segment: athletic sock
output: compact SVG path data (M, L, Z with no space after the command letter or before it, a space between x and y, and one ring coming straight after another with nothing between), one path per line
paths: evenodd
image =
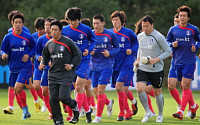
M83 104L84 95L82 94L76 94L76 99L78 106L79 111L81 111L81 108Z
M22 102L22 107L26 107L27 106L26 99L26 93L23 89L20 93L17 93Z
M85 93L83 93L83 98L84 96L83 100L83 104L82 105L85 111L86 112L90 111L90 109L88 105L87 98Z
M127 113L131 113L132 112L130 108L129 107L129 106L126 93L124 91L124 97L125 109Z
M189 102L190 96L190 91L192 90L188 89L183 89L182 98L181 106L180 111L181 109L184 113L187 103Z
M42 88L40 87L41 88L37 91L36 91L38 96L43 100Z
M151 101L151 100L148 94L145 95L147 95L149 108L153 114L154 113L155 113L152 106Z
M148 100L147 96L145 92L140 92L142 93L138 93L138 97L139 97L141 103L142 103L144 110L145 108L146 113L152 112L151 111L149 108L148 104Z
M13 106L15 96L15 92L14 89L8 89L8 103L10 107L14 107Z
M102 116L102 114L106 101L106 97L105 99L106 95L104 94L100 95L98 95L97 108L97 115L95 116L100 117Z
M158 107L159 113L158 115L161 116L163 116L163 109L164 103L164 99L162 94L158 95L160 96L156 96L156 102Z
M38 98L37 93L35 89L36 88L31 88L33 89L29 89L29 90L32 95L34 99L34 101L38 101Z
M195 104L192 92L193 91L189 90L190 92L190 93L189 106L194 106L195 105ZM194 107L194 108L195 108L196 107Z
M147 93L153 97L155 97L155 94L153 89L149 92L151 93Z
M70 107L66 105L68 113L68 116L72 117L73 115L73 111Z
M94 96L91 96L91 103L92 107L95 107L96 106Z
M49 96L48 94L47 96L43 96L43 101L44 101L47 108L50 114L51 113L52 113L50 105Z
M170 93L177 103L179 105L181 105L181 101L179 93L177 89L175 88L174 90L170 90L169 89Z
M103 94L106 101L105 103L107 106L110 102L111 101L107 98L106 94Z
M91 97L87 97L87 100L88 106L91 106L92 95Z
M122 91L123 92L117 93L118 95L118 99L120 111L120 114L124 114L125 106L125 98L124 94L126 94Z
M22 104L23 106L22 101L18 94L15 95L16 99L16 100L20 108L22 109Z
M129 89L128 92L127 97L130 101L134 100L134 97L131 91Z

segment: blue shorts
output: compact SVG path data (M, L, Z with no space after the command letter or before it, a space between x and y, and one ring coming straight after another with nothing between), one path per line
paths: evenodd
M32 70L31 69L29 70L24 70L26 71L23 70L18 73L14 73L10 72L9 79L9 85L10 87L14 87L16 82L17 82L25 84L29 84L29 80L32 76Z
M87 76L89 67L89 63L81 63L76 69L76 75L80 77L80 78L87 79Z
M44 71L42 71L37 68L37 70L34 66L33 80L41 80L42 72Z
M112 75L112 69L103 69L105 70L97 71L92 71L90 72L90 76L93 88L98 86L99 85L107 85L107 82L108 84Z
M193 64L178 65L175 66L177 78L178 78L178 81L182 81L182 77L184 77L190 79L194 79L194 72L196 67L195 63L191 63Z
M72 82L71 84L71 91L75 90L75 88Z
M177 78L175 70L175 66L172 60L171 64L168 76L168 78Z
M133 81L133 77L134 73L132 69L133 68L127 68L129 69L124 69L119 72L117 71L113 72L112 79L111 87L113 87L114 89L116 82L123 82L124 84L124 86L130 86L134 87Z
M41 86L48 86L48 69L44 69L41 77Z

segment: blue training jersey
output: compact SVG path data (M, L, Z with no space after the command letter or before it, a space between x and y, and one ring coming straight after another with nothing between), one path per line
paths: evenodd
M113 67L114 59L113 61L113 56L117 54L118 53L120 49L119 46L119 42L115 34L115 33L112 32L105 28L104 27L104 31L102 33L98 33L94 31L93 30L96 41L95 50L95 54L91 56L90 70L91 69L93 71L97 71L105 69L112 69ZM102 53L105 49L109 51L110 55L109 57L105 57Z
M42 37L37 33L39 32L36 32L32 34L32 36L35 42L36 45L37 43L37 41L39 37Z
M113 31L116 35L118 39L119 43L120 50L114 57L114 65L113 70L115 71L119 71L120 69L127 68L133 68L133 61L134 63L136 56L137 58L138 44L137 37L135 33L130 29L128 29L124 27L123 26L119 32L117 32L113 29L110 30ZM132 50L132 54L131 55L127 55L126 52L127 49L131 49Z
M15 34L14 32L8 33L4 38L1 45L1 56L4 53L8 54L8 60L9 70L12 72L19 72L21 70L25 70L27 66L32 66L30 59L27 62L23 62L22 59L25 54L28 54L29 56L29 58L33 56L35 53L35 49L36 49L34 40L33 39L31 35L23 31L22 32L20 35Z
M88 56L83 56L83 53L82 56L82 61L84 60L88 60L89 63L90 58L90 54L89 54L92 50L93 51L96 41L94 37L94 35L90 27L87 26L81 23L78 24L80 25L76 28L71 27L71 25L66 25L68 26L63 27L62 32L61 34L67 37L68 37L74 41L77 46L78 46L82 53L86 50L84 49L88 49L89 53L88 54Z
M52 39L52 37L48 37L47 34L42 35L44 36L39 37L39 38L36 45L36 60L34 66L39 66L40 62L38 60L39 57L43 55L42 54L43 49L48 41L51 39ZM46 67L45 65L45 69L49 69L49 68L48 64Z
M31 34L29 29L27 27L23 26L22 29L23 31L29 33L27 34ZM9 33L13 32L14 28L12 27L8 29L8 33Z
M199 31L197 27L193 25L188 23L189 24L185 27L181 27L179 24L172 27L170 29L167 35L167 38L166 38L171 48L174 41L178 41L178 46L172 48L173 52L173 60L175 65L179 65L186 64L195 63L196 61L195 53L197 53L191 51L192 44L196 45L194 44L197 42L199 42Z

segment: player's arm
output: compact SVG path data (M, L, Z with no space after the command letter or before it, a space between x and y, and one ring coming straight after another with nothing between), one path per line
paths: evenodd
M109 52L109 55L113 56L119 52L120 51L119 42L115 34L113 34L112 37L112 43L111 43L113 46L113 50L112 48Z
M8 55L7 55L9 47L9 43L8 36L6 35L3 40L1 44L1 52L2 58L4 61L7 57L8 59Z
M80 50L76 44L72 41L70 39L70 45L71 53L73 58L71 63L72 65L70 66L74 67L78 66L80 63L82 58L82 54Z
M94 50L96 42L96 40L94 36L94 34L91 29L89 31L88 38L90 42L90 44L87 49L89 53Z
M50 54L48 48L49 44L48 46L48 42L43 49L42 54L42 59L40 64L38 68L41 70L43 70L46 64L47 65L49 62L50 58Z
M132 53L134 53L135 57L137 55L138 47L139 46L138 43L137 37L135 33L132 31L131 36L132 36L131 41L131 47Z
M29 58L34 56L35 55L36 47L35 42L32 37L32 35L29 39L29 47L30 49L28 53Z
M42 40L39 38L36 45L36 60L39 62L41 62L42 56L43 47L42 46Z
M178 41L172 41L174 37L173 38L172 28L173 27L171 27L168 32L166 39L169 46L172 47L177 47L178 45Z

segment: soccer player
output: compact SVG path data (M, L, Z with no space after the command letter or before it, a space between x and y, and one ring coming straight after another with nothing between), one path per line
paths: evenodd
M74 41L77 46L78 46L82 53L82 60L79 66L76 67L76 73L77 77L76 78L75 89L77 93L76 98L76 99L78 106L80 112L82 105L86 113L86 122L90 123L91 122L91 118L92 108L89 107L87 101L86 95L84 94L83 87L84 83L86 82L87 76L87 72L89 68L90 57L89 53L94 49L94 44L95 46L96 41L92 32L91 28L87 26L80 23L80 18L81 20L82 13L81 9L76 7L72 7L67 10L65 14L65 18L69 20L69 25L65 27L63 27L62 34L63 35L68 37ZM84 84L86 85L91 86L90 84Z
M49 65L48 64L51 59L51 66L49 70L48 78L49 82L50 98L50 103L52 111L53 118L55 125L64 125L60 107L59 100L73 109L74 116L71 120L70 123L77 123L79 119L79 113L77 105L77 102L70 97L71 87L71 83L73 80L75 76L75 67L78 66L81 61L81 53L79 49L74 43L73 41L66 37L61 35L62 29L62 24L60 21L56 20L52 21L50 26L51 28L51 34L53 38L52 39L48 41L43 50L42 55L42 60L39 67L40 70L45 68L45 65Z
M94 92L97 97L98 95L97 108L97 114L95 118L92 122L97 123L101 122L101 118L102 114L105 104L107 105L107 115L110 117L112 114L112 108L114 101L115 100L110 99L109 101L105 93L105 89L107 85L107 84L110 80L111 75L112 77L113 61L113 56L117 54L118 53L120 49L118 40L115 34L104 27L105 23L105 19L104 19L103 15L98 14L93 17L93 19L94 35L97 41L95 47L95 48L90 54L92 55L91 60L90 68L91 72L90 71L90 76L92 83Z
M4 59L8 58L8 62L10 73L9 82L9 86L14 87L16 94L21 101L22 102L22 106L23 114L22 119L26 119L31 117L31 115L28 110L28 107L26 101L26 94L24 90L23 91L24 84L28 84L32 82L31 81L30 79L32 75L32 65L30 59L34 54L35 52L35 43L31 35L22 30L22 28L24 24L24 16L21 14L17 14L12 17L12 22L14 30L14 31L6 35L2 41L1 50L2 59Z
M173 61L175 66L175 70L178 81L181 82L181 85L183 93L182 92L181 106L178 112L174 113L173 116L174 117L179 119L183 119L183 114L185 109L187 105L188 102L192 111L191 116L190 116L192 120L196 115L196 112L199 107L194 101L192 92L190 88L190 85L192 80L194 76L195 66L196 57L195 56L195 51L193 51L193 46L195 45L195 41L199 41L199 31L197 27L189 23L188 22L189 19L191 14L191 8L187 6L182 6L177 9L179 20L179 24L172 27L170 29L167 36L167 41L171 43L169 47L173 47Z
M48 16L45 20L45 22L44 26L46 34L42 36L38 39L36 47L37 47L36 52L36 59L37 63L40 63L42 59L42 53L43 49L48 41L51 39L52 39L50 27L51 22L54 20L55 20L55 18L49 17ZM44 101L47 108L49 112L49 118L47 118L47 120L52 119L52 113L49 101L49 94L48 79L47 80L48 76L48 71L50 67L48 66L50 65L47 65L42 72L42 74L40 74L37 72L34 73L35 77L40 77L42 89L43 101Z
M142 18L142 28L143 32L138 35L139 46L137 58L136 62L133 65L138 66L137 75L137 90L139 98L146 112L143 119L142 118L142 122L147 122L149 118L153 116L153 114L149 108L148 104L148 100L145 91L146 86L150 81L154 89L154 92L156 96L156 100L159 112L157 117L156 122L163 122L163 110L164 100L163 98L161 88L162 90L163 75L164 77L163 70L163 65L164 67L163 59L164 59L170 56L171 52L170 48L168 44L163 35L156 30L154 28L153 19L151 16L147 15Z
M133 109L133 113L130 109L128 105L126 92L127 93L128 93L128 89L130 85L134 86L133 83L133 74L134 76L133 67L134 58L137 54L138 48L138 43L136 34L131 30L124 27L123 26L123 25L125 21L125 13L122 11L116 11L111 14L111 20L114 28L110 30L115 33L117 37L119 42L120 50L114 57L114 64L112 78L112 87L115 87L118 95L118 99L120 110L120 112L118 116L117 121L123 121L125 117L126 121L127 120L131 119L131 116L136 114L138 109L137 108L137 102L135 98L132 102ZM125 115L125 111L126 109L126 113Z

